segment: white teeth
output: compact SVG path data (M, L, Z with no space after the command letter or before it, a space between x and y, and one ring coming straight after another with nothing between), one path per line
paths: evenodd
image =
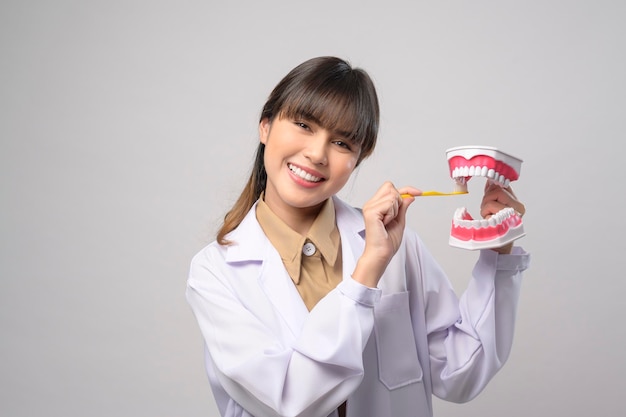
M466 225L467 220L463 220L467 211L465 207L461 207L456 209L453 218L453 222L455 226L470 227Z
M477 220L463 220L467 210L463 207L457 209L454 214L453 221L454 225L459 227L479 229L477 228L494 227L500 224L515 214L515 209L508 207L491 216L490 218Z
M295 174L301 178L311 182L317 182L321 181L322 178L314 176L299 168L293 165L289 164L288 163L288 168Z
M505 188L509 186L510 180L504 177L504 175L496 171L485 166L466 166L462 167L457 167L453 169L452 173L452 177L456 179L457 178L470 177L478 176L485 177L498 183Z

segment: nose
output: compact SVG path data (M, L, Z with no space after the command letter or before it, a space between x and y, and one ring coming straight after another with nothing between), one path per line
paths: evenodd
M323 134L313 136L309 139L307 145L304 150L304 156L311 161L314 165L325 165L328 163L327 154L327 147L328 141L325 134Z

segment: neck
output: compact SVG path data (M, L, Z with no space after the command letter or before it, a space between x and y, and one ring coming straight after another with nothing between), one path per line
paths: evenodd
M326 202L324 201L314 206L301 208L284 206L279 204L273 204L272 200L265 197L264 201L274 214L280 218L285 224L298 233L304 236L306 235Z
M287 225L295 231L304 236L307 234L315 220L319 214L324 203L322 203L317 206L298 209L280 212L281 211L275 212ZM273 210L275 208L269 207Z

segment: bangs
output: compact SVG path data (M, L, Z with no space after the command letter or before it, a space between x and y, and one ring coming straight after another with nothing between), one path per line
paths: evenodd
M338 134L356 145L368 148L367 144L375 140L378 129L378 109L372 105L371 98L364 96L362 87L356 83L347 83L343 80L337 80L336 84L327 80L324 84L316 88L301 88L297 91L293 91L289 94L281 107L280 116L295 119L310 120L325 129Z
M335 91L331 93L315 90L313 91L303 91L298 95L292 95L285 104L281 112L282 117L312 121L325 129L336 133L356 144L361 145L372 133L372 123L371 116L361 114L363 106L352 96L347 93L341 94Z
M345 62L337 58L329 57L322 57L305 62L290 72L274 89L263 110L261 117L271 120L276 117L284 117L297 120L310 121L329 131L341 136L345 140L360 147L359 162L373 151L377 138L379 118L379 105L374 85L366 72L357 68L353 69Z

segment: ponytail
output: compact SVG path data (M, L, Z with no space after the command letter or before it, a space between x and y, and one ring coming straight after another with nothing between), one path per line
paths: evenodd
M216 240L221 245L229 245L233 243L225 238L227 234L239 226L249 211L265 189L267 177L264 162L264 156L265 144L259 143L257 150L253 169L247 183L238 199L232 208L225 216L223 224L217 234Z

